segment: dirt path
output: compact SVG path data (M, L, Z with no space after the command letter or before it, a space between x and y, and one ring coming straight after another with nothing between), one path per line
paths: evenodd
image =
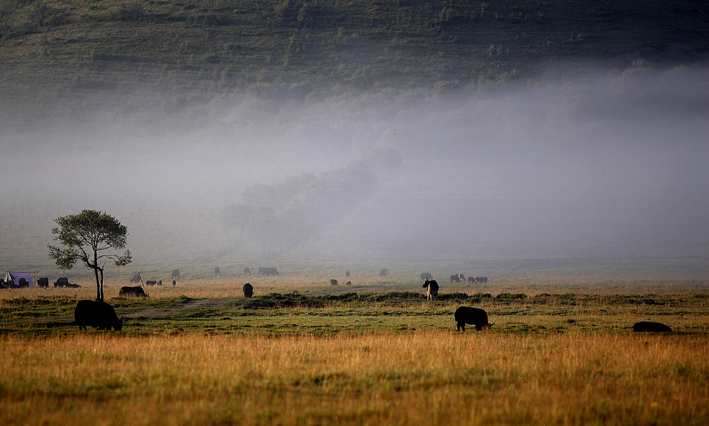
M135 317L152 317L169 315L181 311L188 309L219 308L231 302L239 300L242 305L247 299L227 298L220 298L218 299L200 299L190 300L189 302L182 306L166 309L158 309L156 308L144 309L129 313L123 314L123 316L132 318Z
M161 309L155 308L145 309L123 314L119 314L119 317L126 317L130 318L141 317L154 317L171 315L177 312L189 309L214 308L219 308L229 303L236 301L239 306L243 304L248 300L244 298L219 298L217 299L199 299L191 300L184 305L177 307L166 309ZM47 321L72 323L75 318L63 317L57 318L30 318L0 322L0 327L5 326L23 324L34 322L45 322Z

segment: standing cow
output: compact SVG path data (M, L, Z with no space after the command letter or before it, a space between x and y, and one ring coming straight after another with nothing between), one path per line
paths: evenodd
M38 282L38 286L41 288L48 288L49 286L49 281L47 277L41 277L43 278L39 278L37 282Z
M433 278L432 274L428 272L423 272L425 273L421 273L420 276L421 280L427 281L428 280L433 280Z
M381 268L380 273L379 271L379 276L387 276L389 275L389 271L388 268Z
M430 300L435 300L437 297L439 286L436 280L426 280L422 287L427 289L427 299Z
M493 324L488 323L488 316L485 310L471 307L460 306L455 312L454 317L457 324L457 331L465 331L465 325L468 324L475 325L475 329L479 331L485 329L489 329Z
M214 272L215 276L219 276L220 274L220 268L217 266L214 267Z
M75 311L75 321L79 326L80 330L85 330L87 326L95 327L99 330L109 330L112 328L117 331L121 331L123 320L118 318L113 307L105 302L89 300L82 300L78 302Z
M144 290L141 286L123 286L119 291L119 297L140 297L147 298L148 296Z
M248 298L252 297L253 293L253 286L249 283L245 283L242 289L244 294L245 299L246 298Z
M330 284L334 286L337 285L338 285L338 281L335 279L330 279Z
M450 280L451 284L453 282L460 283L460 278L458 274L454 274L450 276Z

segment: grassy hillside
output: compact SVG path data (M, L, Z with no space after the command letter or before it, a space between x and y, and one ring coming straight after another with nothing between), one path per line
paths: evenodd
M540 68L560 61L580 63L594 59L629 61L642 57L648 60L686 63L705 58L709 47L709 4L697 1L574 1L552 2L514 0L505 2L405 0L325 1L281 0L134 1L112 0L1 0L0 7L0 85L7 115L11 110L26 118L26 111L18 110L18 100L28 101L32 112L60 101L62 107L93 108L107 96L127 100L120 105L129 112L137 106L159 107L169 114L190 104L208 102L242 93L299 100L312 100L360 91L381 92L392 88L398 94L418 95L485 86L529 77Z

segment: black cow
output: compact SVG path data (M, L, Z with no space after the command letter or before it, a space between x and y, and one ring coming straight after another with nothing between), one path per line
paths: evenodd
M278 276L279 274L276 267L259 267L259 271L258 269L259 274L269 276Z
M350 282L352 281L347 281L346 285L348 285L348 286L353 284Z
M171 278L175 279L180 277L180 273L179 269L175 269L172 271Z
M381 268L380 273L379 271L379 276L388 276L389 274L389 270L386 268Z
M151 285L156 285L157 283L157 281L151 280L147 281L145 281L145 284L148 285L153 286Z
M488 277L476 277L475 280L478 283L487 283L488 279Z
M216 276L220 275L220 268L217 266L215 266L214 269L214 273Z
M245 298L249 298L252 297L253 293L253 287L250 283L246 283L243 287L244 296Z
M468 279L468 283L472 284L476 282L476 278L472 276L469 276Z
M149 297L141 286L123 286L119 291L119 296L124 297L141 297L145 298Z
M453 282L460 283L460 279L458 274L454 274L450 276L450 280L451 284Z
M338 285L338 281L335 279L330 279L330 284L333 285Z
M55 287L67 287L69 284L68 278L66 277L61 277L57 279L57 280L54 284Z
M174 286L176 285L176 281L174 279L172 282L173 287Z
M427 299L432 300L436 299L438 294L439 286L436 280L426 280L422 287L427 289Z
M460 306L455 312L454 317L457 324L457 330L461 331L465 331L465 325L468 324L475 325L475 329L478 330L489 329L493 324L488 323L488 316L485 310L471 307Z
M140 273L135 273L131 279L130 278L130 283L143 283L142 277L141 277Z
M37 282L39 287L44 288L48 288L49 286L49 281L47 277L41 277L43 278L39 278Z
M89 300L82 300L78 302L75 311L75 321L79 326L80 330L85 330L87 326L95 327L99 330L111 330L112 328L117 331L122 331L123 320L118 318L113 307L105 302Z
M672 331L670 327L662 323L645 321L634 323L633 328L633 332L670 332Z
M245 267L243 271L244 274L251 274L251 271L249 267Z
M432 280L433 278L431 273L425 272L420 274L420 278L425 281L428 280Z

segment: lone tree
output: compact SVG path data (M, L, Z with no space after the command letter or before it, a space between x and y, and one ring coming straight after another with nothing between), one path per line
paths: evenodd
M83 210L80 214L61 217L54 220L59 226L52 229L52 233L57 235L55 240L60 242L63 247L48 245L50 258L54 259L57 265L63 269L72 269L78 260L82 261L86 267L93 270L95 274L97 287L97 300L104 300L103 288L104 268L106 260L113 260L116 266L124 266L133 261L129 249L123 255L102 253L110 249L122 249L126 246L127 228L110 215L92 210Z

